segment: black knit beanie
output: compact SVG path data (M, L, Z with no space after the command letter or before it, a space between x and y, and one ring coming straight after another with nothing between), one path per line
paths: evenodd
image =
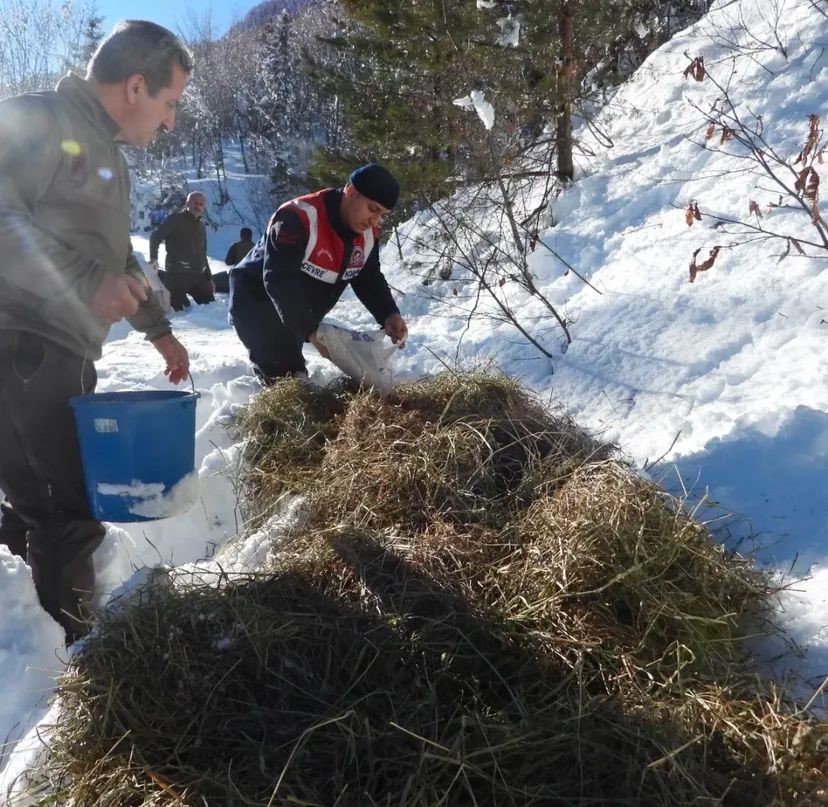
M390 210L395 206L398 200L400 188L398 182L388 170L376 163L369 163L358 168L349 176L349 181L360 194Z

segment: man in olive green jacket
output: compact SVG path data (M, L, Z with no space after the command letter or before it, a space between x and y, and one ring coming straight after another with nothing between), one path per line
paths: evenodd
M207 257L207 242L206 229L202 219L206 209L206 197L198 191L189 194L183 209L167 217L150 236L150 259L156 270L159 246L163 241L166 250L165 271L161 275L162 281L170 293L170 304L173 310L179 311L190 306L189 295L199 304L206 304L215 300L212 276Z
M0 528L0 543L28 559L42 605L64 628L69 642L87 631L88 604L94 587L92 556L106 529L92 517L85 492L77 436L69 398L95 390L95 360L99 358L111 324L126 317L158 349L173 384L185 379L189 371L188 353L175 337L132 252L129 234L129 173L118 142L146 147L160 129L173 128L176 107L192 68L191 55L171 32L151 22L132 21L119 24L91 59L86 79L71 74L60 81L56 91L23 95L0 103L0 488L6 496Z

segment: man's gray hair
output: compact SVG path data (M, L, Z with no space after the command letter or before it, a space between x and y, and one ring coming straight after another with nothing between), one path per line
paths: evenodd
M87 69L87 79L94 79L102 84L117 84L127 79L130 75L139 74L144 76L149 94L154 97L162 88L170 86L172 82L173 65L177 64L188 75L193 69L193 57L185 45L169 30L153 22L141 20L128 20L119 23L101 44L90 60Z

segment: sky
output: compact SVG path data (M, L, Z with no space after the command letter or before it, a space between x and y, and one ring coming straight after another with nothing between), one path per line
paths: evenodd
M579 424L618 446L634 466L694 504L716 539L754 554L755 562L777 573L790 587L778 598L779 618L805 653L775 661L798 676L805 692L814 692L828 674L828 341L828 280L825 251L809 245L800 256L780 242L743 238L718 228L712 215L747 220L749 201L756 201L769 228L813 244L811 217L793 205L778 207L767 177L749 172L738 142L705 145L706 111L721 95L712 82L685 79L686 53L703 56L713 77L724 79L737 70L731 96L744 121L760 115L774 152L793 160L807 137L808 114L828 109L828 63L819 57L828 35L828 18L814 13L808 0L789 0L782 35L786 53L774 46L763 0L725 3L653 54L592 124L604 132L600 141L582 133L593 155L579 164L575 183L553 203L554 226L542 231L529 265L537 287L572 320L573 343L563 352L559 332L541 303L508 284L502 292L553 358L542 357L510 326L491 317L467 321L462 309L469 287L457 265L449 278L424 285L421 276L435 267L423 244L434 243L438 227L427 210L401 225L382 253L383 267L411 331L405 351L396 351L395 378L410 380L438 371L458 357L464 367L488 363L569 411ZM173 328L190 353L198 400L196 451L201 501L186 514L153 522L108 526L107 538L94 556L101 604L139 584L152 564L253 571L282 536L291 513L233 542L240 525L234 485L243 448L230 437L225 424L258 389L244 350L227 321L227 295L219 295L215 303L172 315ZM4 761L0 751L0 798L43 748L50 694L65 657L60 629L39 606L27 565L0 547L0 739L10 737ZM98 367L100 392L167 387L158 355L123 322L113 328ZM209 232L209 254L215 272L241 224L255 224L237 151L229 145L227 167L234 204L219 208L213 181L190 177L190 188L204 191L219 229ZM377 327L365 310L348 294L334 311L335 320L362 331ZM704 257L714 244L723 246L717 262L690 283L687 269L695 249ZM310 381L325 384L338 370L307 347ZM499 112L482 98L468 110L486 125ZM479 232L497 232L497 218L479 209ZM684 211L691 199L697 201L703 218L688 225ZM147 233L132 236L138 258L148 256ZM553 249L592 284L588 287L553 256ZM138 186L149 205L151 185ZM16 792L11 807L26 803ZM744 37L747 54L734 47Z
M220 2L197 4L188 2L180 3L173 3L168 0L96 0L101 14L106 17L104 26L107 31L118 21L124 19L146 19L156 22L177 32L188 32L193 19L203 22L209 14L212 21L214 34L219 36L225 33L232 23L240 19L252 8L259 4L260 0L230 0Z

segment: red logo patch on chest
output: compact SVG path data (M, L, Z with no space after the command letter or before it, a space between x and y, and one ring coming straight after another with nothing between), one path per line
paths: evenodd
M352 251L348 266L350 268L362 268L364 261L364 253L361 247L355 246Z

